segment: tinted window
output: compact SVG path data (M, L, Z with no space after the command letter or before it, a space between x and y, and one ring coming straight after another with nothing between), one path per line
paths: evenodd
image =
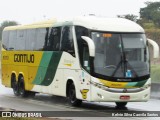
M48 50L58 51L60 46L60 42L61 32L61 28L59 27L55 28L51 28L50 35L49 33L48 45L47 43Z
M7 50L8 48L8 44L9 40L8 42L9 38L9 31L4 31L2 37L3 40L2 43L3 48Z
M67 26L63 28L62 33L61 48L62 51L65 51L69 53L74 56L75 56L74 46L73 39L72 31L72 27Z
M10 31L9 34L9 48L7 49L11 50L14 50L15 48L17 36L17 31Z
M87 61L88 58L88 65L89 63L89 52L87 43L80 37L83 36L88 36L89 35L88 31L89 30L85 28L80 26L76 26L75 28L76 32L76 37L78 46L78 50L80 62L83 68L87 70L88 71L89 70L87 66L87 69L85 65L84 66L84 61Z
M44 44L44 49L45 51L49 50L48 47L49 42L47 41L49 41L49 37L48 37L50 32L50 28L46 28L46 31Z
M15 39L16 43L16 44L15 47L16 45L15 50L25 50L25 46L26 34L26 30L17 30L17 38Z

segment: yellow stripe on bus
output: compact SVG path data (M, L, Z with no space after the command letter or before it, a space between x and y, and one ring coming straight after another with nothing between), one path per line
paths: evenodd
M105 86L113 88L125 88L128 83L129 82L114 82L101 79L99 79L101 83L103 83Z

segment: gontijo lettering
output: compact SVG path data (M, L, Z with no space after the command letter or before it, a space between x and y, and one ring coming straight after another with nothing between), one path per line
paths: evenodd
M14 62L18 62L29 63L34 63L34 54L28 54L30 55L26 54L14 54Z

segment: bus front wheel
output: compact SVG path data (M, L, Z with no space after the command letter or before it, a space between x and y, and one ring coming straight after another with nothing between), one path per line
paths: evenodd
M70 104L73 106L80 106L82 102L83 101L76 98L76 93L74 84L72 83L69 87L69 96L68 94Z
M116 102L116 107L121 108L125 108L127 104L127 102Z

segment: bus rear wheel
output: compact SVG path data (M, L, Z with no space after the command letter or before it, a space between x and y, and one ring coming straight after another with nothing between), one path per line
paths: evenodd
M19 91L19 95L22 97L27 97L28 95L28 93L25 89L24 79L21 75L19 78L18 85Z
M13 74L11 80L11 86L13 90L14 95L17 96L19 95L18 83L16 82L16 78Z
M127 104L127 102L116 102L116 107L121 108L125 108Z
M72 83L69 87L69 92L68 96L70 104L73 106L80 106L82 102L83 101L76 98L76 93L74 84Z

